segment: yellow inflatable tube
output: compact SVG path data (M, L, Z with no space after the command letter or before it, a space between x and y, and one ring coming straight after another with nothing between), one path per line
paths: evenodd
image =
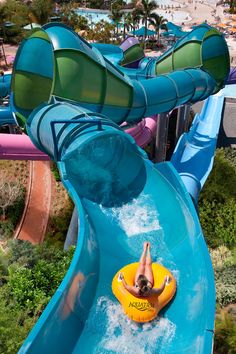
M125 313L128 317L134 321L143 323L148 322L154 319L158 314L161 309L171 300L174 295L176 291L176 281L170 271L161 265L153 262L152 266L154 277L154 288L159 288L163 282L165 277L169 275L173 279L167 286L167 283L164 290L159 296L153 295L149 297L136 297L129 293L124 287L121 281L118 280L118 276L120 272L124 275L124 279L128 285L133 286L136 272L138 267L139 263L133 263L124 267L117 272L113 279L112 284L112 290L114 294L123 307Z

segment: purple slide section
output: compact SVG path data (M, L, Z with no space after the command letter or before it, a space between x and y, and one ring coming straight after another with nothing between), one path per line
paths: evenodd
M44 160L42 161L50 160L49 156L45 154L36 148L33 144L30 139L27 135L9 134L0 134L0 159L11 160Z
M132 46L140 43L138 39L134 37L127 37L120 45L119 47L124 51L125 51L131 47Z
M230 72L228 78L226 82L226 86L228 83L228 85L232 84L236 84L236 67L231 67Z
M30 139L27 135L9 134L0 134L0 159L11 160L41 160L43 161L50 160L49 156L48 156L36 148L33 144ZM129 134L134 138L136 142L140 147L144 147L149 143L156 132L157 115L155 116L146 118L133 127L125 129L125 124L123 125L125 132Z

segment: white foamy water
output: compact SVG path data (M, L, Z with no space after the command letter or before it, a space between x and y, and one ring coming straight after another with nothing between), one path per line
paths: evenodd
M151 245L151 252L153 261L161 264L171 270L176 269L176 265L174 261L173 256L168 247L165 241L165 233L159 222L159 215L155 204L151 196L145 194L141 194L138 198L133 200L132 202L116 208L104 208L101 206L102 211L110 218L116 221L124 232L120 237L121 243L126 243L130 253L138 260L142 249L143 249L143 242L148 241Z
M124 313L120 304L112 301L108 298L103 296L103 297L98 298L96 306L95 315L93 318L93 323L106 323L106 327L102 339L94 353L99 353L114 352L117 354L128 354L132 353L141 354L162 353L162 346L164 351L173 340L175 334L176 326L167 318L158 318L149 323L143 324L139 324L129 320Z
M152 231L159 230L161 229L159 222L158 214L155 206L150 196L142 194L138 198L133 200L132 203L126 204L121 207L111 209L112 217L117 219L121 227L125 232L128 237L136 236L136 235L144 233L148 233Z

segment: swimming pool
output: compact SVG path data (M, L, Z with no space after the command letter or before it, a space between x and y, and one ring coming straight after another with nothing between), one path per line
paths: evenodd
M109 16L111 14L109 10L90 9L86 8L78 8L77 13L77 14L86 18L87 18L88 22L96 24L102 20L111 23L112 21ZM186 21L186 19L188 15L188 13L183 11L174 12L173 15L169 13L166 13L165 10L160 9L160 11L158 8L158 14L165 17L169 21L175 21L179 23L182 22ZM182 4L177 3L176 1L168 0L158 0L156 1L160 8L164 6L169 6L170 8L174 7L174 8L183 6L182 5ZM126 0L127 3L131 2L131 0ZM190 18L190 16L188 20L192 19ZM140 22L140 26L142 25Z
M82 16L86 18L87 18L89 24L91 23L95 24L103 20L109 23L113 23L109 16L110 12L109 11L101 10L101 11L93 9L80 9L78 10L77 11L78 15ZM190 14L189 16L188 12L182 11L171 11L159 9L156 12L160 15L167 19L167 20L175 23L180 24L183 22L189 22L191 19ZM142 26L141 20L140 22L140 26Z
M95 24L103 20L107 22L111 23L111 19L109 17L110 13L111 12L107 10L89 9L80 8L77 10L77 14L86 18L87 18L88 22L91 23L95 23Z

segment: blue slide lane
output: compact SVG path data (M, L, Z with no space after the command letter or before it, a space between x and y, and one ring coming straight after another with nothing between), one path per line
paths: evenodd
M217 95L211 96L205 101L201 114L196 114L191 128L189 132L182 135L179 140L171 159L171 161L181 177L188 191L197 204L199 194L213 166L214 155L222 116L224 107L224 102L225 98L220 91Z
M48 24L31 35L22 45L15 59L12 84L12 104L18 118L24 118L27 132L33 143L57 162L64 185L74 202L78 214L79 226L77 247L70 267L62 283L25 341L19 353L54 353L58 354L75 353L180 353L210 353L212 348L215 308L215 294L213 270L194 204L180 176L171 163L152 164L144 152L135 144L134 139L123 132L118 125L125 121L134 123L149 115L166 112L187 102L193 103L206 98L220 89L224 83L223 76L215 80L212 74L203 68L180 68L157 77L141 76L136 72L134 76L125 69L126 75L105 59L100 52L62 24ZM161 313L157 319L147 324L137 324L130 321L123 313L122 308L111 292L111 284L114 274L124 265L138 260L144 240L151 243L153 260L163 264L175 275L177 282L177 293L173 300ZM201 121L196 131L203 136L196 140L196 150L208 136L215 135L214 124L200 129ZM189 35L195 38L216 40L215 32L206 26ZM202 117L207 117L206 111L211 113L215 105L209 100ZM228 62L228 52L222 37L225 56L218 53L222 60ZM208 49L203 53L207 63L214 58ZM100 76L87 78L92 66ZM197 176L200 185L206 174L202 169L202 176ZM31 78L22 86L22 75ZM37 87L37 78L47 83ZM28 101L29 92L34 92L32 101ZM194 170L195 161L191 160L190 166ZM103 93L99 99L95 99L97 93ZM115 82L120 89L113 91ZM43 54L47 60L39 62Z
M120 130L102 121L102 131L96 125L96 120L85 121L75 132L75 123L68 124L60 123L55 136L51 135L50 123L57 115L54 109L60 109L62 120L67 118L69 105L56 105L56 107L42 106L33 112L28 121L27 130L32 140L52 157L56 156L64 185L70 194L78 211L79 224L78 241L74 258L66 276L39 320L24 343L19 353L139 353L211 353L214 322L215 300L214 280L212 266L194 205L178 174L170 163L152 164L141 149L136 146L133 140ZM153 323L141 325L131 322L123 313L121 306L112 294L111 289L112 278L119 268L138 259L145 239L151 243L153 259L170 269L177 279L177 294L171 303ZM53 113L50 118L50 107Z

